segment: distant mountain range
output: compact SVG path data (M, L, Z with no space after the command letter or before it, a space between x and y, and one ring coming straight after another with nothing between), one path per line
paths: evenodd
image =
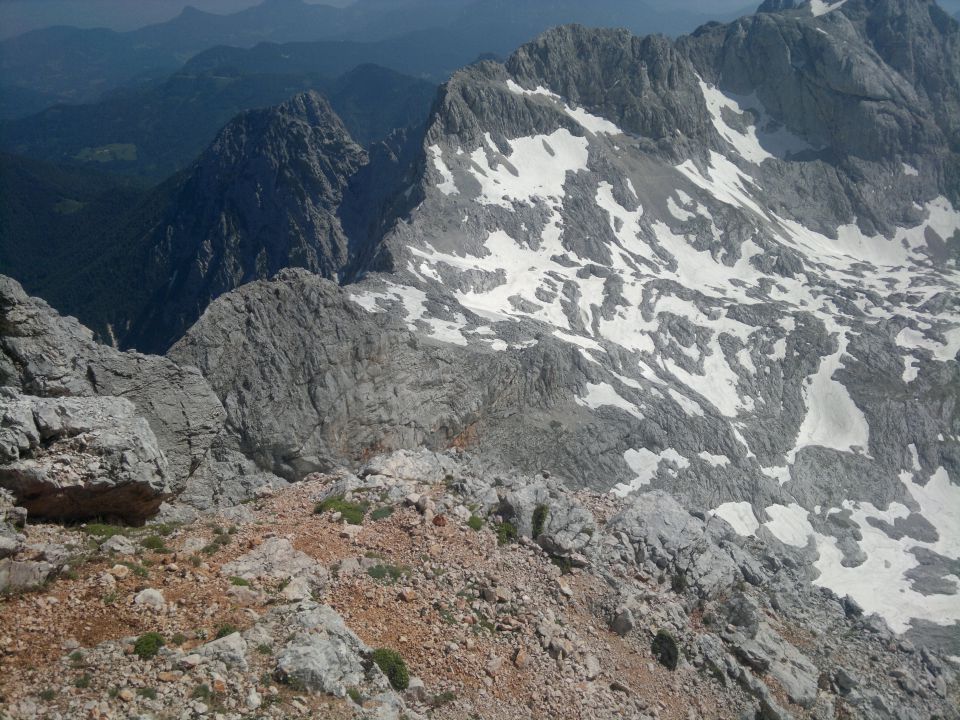
M201 69L191 65L166 80L117 91L92 104L56 106L31 117L0 123L0 147L7 151L55 163L84 164L119 173L137 175L153 181L160 181L191 163L230 119L245 110L276 105L297 93L312 89L324 93L352 135L362 146L383 138L394 128L421 124L426 118L436 91L435 85L374 65L360 65L335 78L316 71L323 63L302 62L258 66L254 63L226 65L209 63Z
M262 4L231 15L214 15L189 8L173 20L129 32L58 27L30 32L0 43L0 117L20 117L56 102L89 102L118 87L172 73L193 55L215 46L251 47L263 42L337 41L328 52L344 50L351 55L340 71L366 61L439 80L483 52L506 54L526 40L553 25L570 22L601 26L623 26L635 31L677 34L707 20L708 16L682 11L664 12L630 0L600 0L591 3L563 0L546 4L534 0L398 0L362 0L346 8L307 4L301 0L266 0Z

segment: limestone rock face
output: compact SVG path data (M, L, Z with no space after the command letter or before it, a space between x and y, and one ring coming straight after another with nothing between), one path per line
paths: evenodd
M90 331L72 318L60 316L42 300L27 296L19 284L7 277L0 276L0 386L11 386L24 394L43 398L69 396L86 397L105 396L125 398L148 423L169 465L169 483L175 491L202 465L210 447L222 430L224 414L222 406L197 369L179 366L164 358L133 353L122 353L95 342Z
M12 493L18 503L36 517L72 520L100 517L116 517L132 521L142 520L153 515L169 492L167 461L147 421L137 415L130 400L111 397L44 398L17 395L5 389L0 392L6 406L0 431L0 486Z

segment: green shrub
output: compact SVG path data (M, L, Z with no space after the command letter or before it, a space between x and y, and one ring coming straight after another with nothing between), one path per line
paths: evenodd
M53 689L45 689L39 693L39 697L46 702L50 702L54 700L57 696L57 692Z
M228 636L238 632L238 629L234 626L230 624L224 624L217 629L216 635L216 639L220 639Z
M482 529L484 522L482 518L472 514L467 523L468 527L475 531L479 531Z
M207 684L201 684L194 688L191 694L191 698L197 700L206 701L210 699L213 694L210 688Z
M379 521L385 519L389 517L393 514L394 510L393 506L388 505L379 508L375 510L371 513L371 519L374 521Z
M231 585L239 587L248 587L252 584L245 579L237 576L233 576L229 578Z
M354 503L346 501L342 495L326 499L315 506L315 514L322 514L327 512L340 513L343 520L347 523L354 525L361 525L369 507L369 503Z
M182 633L178 632L171 639L171 644L179 646L187 641L187 637Z
M504 545L515 542L518 538L518 533L516 527L511 523L507 521L504 521L497 526L497 537L499 545Z
M86 689L90 687L91 681L92 679L90 675L86 673L75 679L74 684L78 689Z
M141 545L146 549L161 553L168 553L171 551L167 547L163 538L158 535L151 535L141 540Z
M144 578L148 577L149 573L146 567L136 563L127 562L123 562L119 563L131 570L135 577L140 578Z
M533 513L532 520L532 537L535 539L541 535L545 528L549 513L549 508L545 505L538 505Z
M202 548L202 552L208 555L213 555L222 548L230 544L231 538L229 534L221 528L217 528L220 532L215 531L215 537L209 544Z
M678 594L684 593L688 588L688 583L686 573L682 570L671 576L671 587L674 592Z
M428 703L434 708L437 708L453 702L458 698L454 692L448 690L433 696Z
M661 664L671 670L676 670L679 660L679 648L675 639L672 634L665 630L659 630L654 639L651 648L654 655Z
M395 583L402 577L409 574L409 568L400 566L388 565L379 564L368 569L368 575L375 580L382 581L386 580L391 583Z
M140 636L135 643L134 648L134 652L142 659L149 659L156 656L160 648L164 646L165 642L163 638L159 633L153 632L149 632Z
M363 701L363 697L360 691L356 687L352 687L347 690L347 694L354 703L362 706Z
M565 556L554 555L550 554L550 560L555 566L559 567L563 575L571 574L573 568L572 561L569 557Z
M372 658L374 662L386 676L393 688L399 691L406 690L409 684L409 674L405 663L401 656L396 652L388 649L381 648L374 651Z
M154 700L157 699L157 693L156 689L147 687L149 688L141 688L137 690L137 695L146 699Z
M262 643L257 646L257 650L260 654L265 655L270 655L272 652L272 648L270 644Z

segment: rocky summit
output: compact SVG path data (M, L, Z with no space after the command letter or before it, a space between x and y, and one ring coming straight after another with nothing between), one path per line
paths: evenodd
M485 59L456 72L440 90L427 123L361 149L324 99L313 92L235 118L176 185L160 225L137 237L143 263L123 266L120 285L146 288L90 320L96 333L0 278L0 664L0 718L240 717L908 719L960 718L960 24L931 0L766 1L757 13L675 39L571 25L551 29L501 62Z

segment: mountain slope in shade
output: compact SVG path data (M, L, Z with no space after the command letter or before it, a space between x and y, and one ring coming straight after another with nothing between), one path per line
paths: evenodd
M309 89L324 93L358 143L365 145L384 139L395 128L423 124L435 94L435 85L374 65L361 65L336 78L329 78L307 66L292 73L273 74L253 67L249 73L222 67L199 73L183 71L160 83L117 92L94 104L73 106L60 105L33 116L0 124L0 143L10 151L51 162L90 166L159 181L189 165L213 140L221 128L241 111L275 105ZM130 148L129 152L107 153L108 148Z
M230 123L192 167L158 226L138 241L149 252L146 281L149 292L141 313L132 315L133 324L122 332L128 343L148 348L162 347L181 333L214 297L242 283L269 276L284 267L299 266L327 277L335 277L350 261L351 249L338 215L351 176L368 163L367 153L355 144L327 102L316 93L304 93L273 109L245 113Z
M960 223L954 117L939 108L957 96L957 24L924 0L849 0L757 14L726 26L710 25L679 41L564 26L523 47L503 65L482 62L455 75L442 91L421 146L418 183L397 189L416 203L376 249L364 279L339 291L300 272L242 288L213 304L170 354L200 367L227 405L232 424L264 465L290 477L398 445L468 446L510 465L555 472L568 482L622 495L664 489L701 514L725 518L739 533L779 543L819 584L881 616L897 632L960 653L960 622L951 575L960 556L955 515L960 503L960 446L956 410L960 385ZM904 55L905 40L919 32L941 54ZM257 323L244 323L246 310L255 308Z

